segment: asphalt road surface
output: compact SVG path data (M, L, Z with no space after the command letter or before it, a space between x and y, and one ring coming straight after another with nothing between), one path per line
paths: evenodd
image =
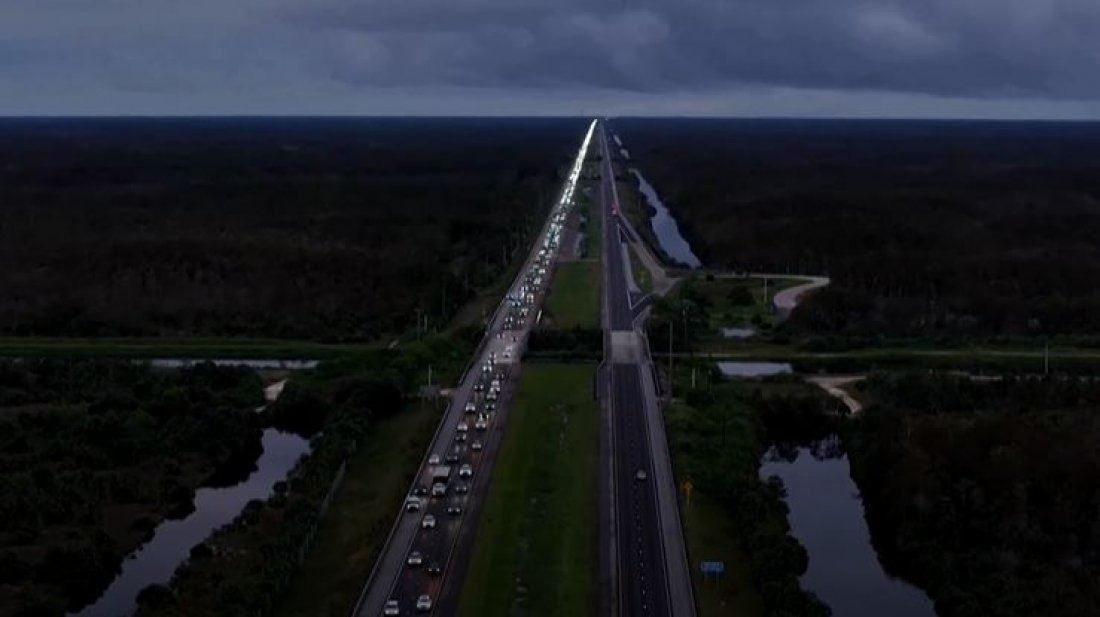
M695 607L679 515L677 492L658 404L648 347L643 336L635 328L635 312L631 304L619 217L620 213L606 134L601 124L598 137L603 159L601 194L604 223L604 312L608 346L605 350L606 400L610 414L611 485L612 524L600 528L612 528L615 541L610 564L614 589L610 612L617 615L694 616Z
M420 469L409 492L411 496L418 486L430 490L436 466L429 464L430 455L455 456L445 496L419 498L420 509L410 512L403 506L353 612L353 616L380 616L387 601L397 600L401 614L454 615L457 611L458 593L468 561L476 519L488 490L490 474L502 434L526 339L537 318L547 285L545 281L532 290L531 273L545 267L544 281L549 279L560 242L547 249L547 241L560 235L562 217L571 203L585 152L595 129L591 125L557 205L551 212L522 269L495 313L471 365L453 394L453 398L422 461ZM497 410L487 415L488 425L483 431L474 428L478 413L467 413L466 404L473 401L479 411L484 409L490 381L499 374L502 378ZM417 611L417 598L427 596L433 601L431 610ZM520 317L511 300L521 297L528 312ZM470 465L472 477L459 479L458 472L463 465ZM413 566L406 562L414 552L419 553L423 562ZM436 519L435 527L425 527L423 522L428 514ZM475 452L471 445L479 440L484 448ZM468 424L466 431L457 430L460 422ZM483 370L495 358L488 371ZM468 490L460 494L460 486Z

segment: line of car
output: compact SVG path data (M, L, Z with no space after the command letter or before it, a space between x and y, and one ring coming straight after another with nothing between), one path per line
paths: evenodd
M520 337L538 320L539 314L533 314L535 304L546 284L554 255L557 251L585 154L595 126L593 121L569 178L561 200L553 213L538 250L523 275L505 298L506 313L494 340L492 339L469 398L464 405L462 418L456 425L449 451L442 453L434 452L429 455L424 475L427 481L418 482L406 500L404 508L407 516L420 516L420 523L405 561L406 575L425 576L427 580L414 580L408 598L416 593L415 610L428 614L435 607L431 592L443 575L450 544L434 542L444 530L437 528L444 525L441 515L454 522L445 533L456 533L470 493L470 484L481 463L485 437L497 414L503 388L511 374L510 368L519 352ZM401 614L401 605L394 588L384 604L382 614L391 617ZM429 554L433 546L438 554Z

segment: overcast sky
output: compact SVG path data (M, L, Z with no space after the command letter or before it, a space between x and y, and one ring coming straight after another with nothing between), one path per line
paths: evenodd
M424 114L469 115L528 114L1100 118L1100 0L227 0L0 0L0 114Z

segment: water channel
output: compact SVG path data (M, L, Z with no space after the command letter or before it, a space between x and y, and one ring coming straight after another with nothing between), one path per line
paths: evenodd
M860 617L870 615L898 617L930 617L935 615L932 602L923 591L902 580L891 577L883 571L871 542L858 489L851 477L849 464L836 437L812 447L801 447L782 456L774 449L766 455L760 471L761 477L779 476L786 487L792 533L805 547L809 557L808 568L801 581L804 588L814 593L831 608L835 617Z
M120 573L97 601L75 614L80 617L115 617L134 613L138 593L148 585L167 583L176 569L189 555L191 548L205 539L215 530L232 521L250 500L269 498L277 481L283 480L303 455L309 451L309 441L302 437L270 428L263 431L262 442L263 452L256 461L254 469L244 481L230 487L201 488L196 491L193 511L183 519L164 521L157 526L151 539L132 553L123 561Z
M701 262L692 250L690 245L680 232L677 222L668 209L663 203L653 187L645 178L637 168L628 169L638 180L640 190L648 203L655 211L650 221L652 228L661 248L668 256L690 268L697 268L701 266Z
M680 232L677 221L661 200L653 186L649 183L638 169L632 167L628 169L638 180L640 190L647 202L656 211L650 220L651 227L663 252L674 260L690 268L701 268L701 262L694 253L690 245ZM630 160L629 154L618 135L612 135L624 159Z

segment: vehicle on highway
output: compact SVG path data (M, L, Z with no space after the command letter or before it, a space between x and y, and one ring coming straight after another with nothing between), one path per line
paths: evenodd
M414 551L409 554L407 561L407 565L411 567L417 567L423 564L423 559L422 554L418 551Z
M461 433L464 432L468 431L468 426L467 422L463 421L462 421L458 423L457 427L457 431ZM437 462L438 464L438 460L437 458Z
M428 514L424 516L421 522L421 527L424 529L431 529L435 528L436 524L436 519L434 515Z
M456 464L459 460L459 454L455 452L450 452L452 453L447 454L444 461L448 464Z
M429 489L426 485L420 484L415 487L412 494L416 496L427 496L429 493Z
M406 512L416 512L420 511L421 507L421 500L416 497L409 497L406 502L405 506Z
M471 443L470 447L472 451L481 451L483 447L483 443L479 441L475 441Z
M446 508L446 514L453 516L459 516L462 512L461 506L453 505Z
M432 600L430 596L426 594L424 594L418 597L416 605L417 610L421 612L429 612L432 607Z
M468 494L469 490L468 484L463 483L455 485L455 493L458 495L464 495Z
M465 406L465 413L472 413L476 411L476 403L471 400ZM478 388L475 386L475 390Z
M445 484L441 482L437 482L432 485L431 496L434 497L442 497L446 496L447 489Z
M439 454L434 453L429 456L428 461L428 465L437 465L441 463L441 458Z
M636 473L634 478L638 481L645 481L647 478L647 473L643 470L639 469Z
M467 434L464 432L460 432L455 435L455 442L458 443L464 443L467 439Z
M427 566L426 570L427 574L432 576L436 576L440 574L442 570L440 564L437 562L432 562Z
M485 411L490 413L495 411L497 407L495 402L487 402L485 406Z
M495 401L497 398L497 393L494 391L490 391L486 396L487 400L491 401Z
M479 418L475 423L475 430L480 431L485 431L487 428L487 421L483 418Z
M383 610L383 615L389 617L396 616L400 615L400 609L397 600L390 599L386 601Z
M473 474L473 470L471 464L463 464L460 469L458 475L462 478L470 478Z

